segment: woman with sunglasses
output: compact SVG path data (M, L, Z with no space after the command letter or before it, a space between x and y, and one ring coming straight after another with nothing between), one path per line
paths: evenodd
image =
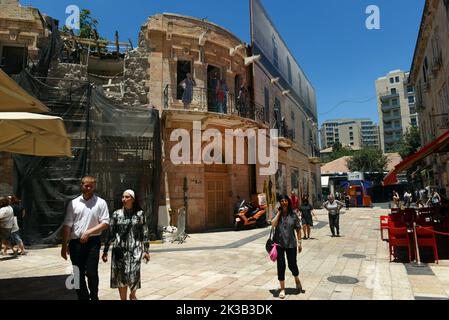
M280 283L280 289L279 298L284 299L285 297L285 277L286 265L285 256L287 256L288 266L294 277L298 293L304 293L299 276L299 271L297 263L297 255L302 252L301 231L301 223L299 217L293 210L291 201L287 195L283 195L278 198L280 206L276 216L272 221L272 225L275 230L275 241L278 245L277 249L278 253L277 263L278 279Z

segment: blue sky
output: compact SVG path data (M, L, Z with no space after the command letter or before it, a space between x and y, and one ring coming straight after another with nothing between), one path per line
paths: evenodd
M320 125L324 120L346 117L354 118L367 117L378 123L378 118L375 94L375 80L393 70L399 69L407 71L410 69L425 0L316 0L312 1L298 0L261 0L275 25L316 90ZM78 5L81 9L86 8L91 10L100 23L100 35L113 40L116 29L120 32L121 42L131 38L135 46L140 27L151 15L164 12L177 13L206 19L226 28L245 42L250 43L249 0L191 0L187 1L171 0L33 0L21 0L21 4L35 7L47 14L64 22L67 16L65 12L68 5ZM377 5L380 10L381 30L369 30L364 26L368 15L364 12L369 5ZM341 102L349 100L364 103L344 103L337 107Z

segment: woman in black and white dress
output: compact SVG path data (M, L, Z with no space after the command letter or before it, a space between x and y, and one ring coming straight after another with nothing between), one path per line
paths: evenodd
M108 262L108 253L110 245L114 243L112 251L111 276L111 288L118 288L121 300L126 300L128 287L130 290L130 300L137 300L136 294L137 290L141 288L141 277L140 273L142 257L146 263L150 260L148 233L148 229L144 212L141 209L136 200L134 191L128 190L123 193L122 200L123 208L114 212L111 220L109 232L102 259L104 262Z

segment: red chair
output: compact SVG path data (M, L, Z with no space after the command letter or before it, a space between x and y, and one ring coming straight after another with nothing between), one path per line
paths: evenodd
M386 241L387 239L384 238L384 230L388 230L389 226L389 222L390 220L389 216L380 216L380 223L381 239L382 241Z
M406 247L408 248L409 258L409 262L411 262L411 249L409 237L407 228L403 227L397 228L393 222L390 222L388 232L389 230L389 240L390 262L392 262L391 256L396 256L396 253L395 248L400 247Z
M393 223L394 223L395 227L406 227L406 225L404 221L404 218L402 214L398 212L399 213L394 213L389 215L389 221Z
M423 247L431 247L433 248L434 258L437 264L439 263L438 251L436 241L436 239L433 227L416 227L417 238L418 246L419 249Z
M402 214L404 222L409 224L413 223L416 219L417 215L416 210L412 208L407 208L400 211L401 215Z

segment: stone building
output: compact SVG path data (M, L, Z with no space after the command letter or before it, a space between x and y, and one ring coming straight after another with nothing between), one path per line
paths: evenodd
M270 129L275 126L274 113L275 97L284 97L281 93L277 94L273 91L272 100L265 109L264 103L253 99L254 90L258 88L260 79L253 72L252 64L255 60L249 47L227 30L210 22L189 17L171 14L161 14L151 17L143 27L141 35L151 47L147 84L149 103L161 111L165 157L164 162L163 203L175 211L188 204L187 225L189 231L202 231L232 226L233 218L233 208L237 196L248 200L256 194L264 191L271 181L273 185L273 192L286 193L294 189L310 195L312 199L317 200L319 172L319 166L311 162L313 151L308 140L304 145L300 129L297 130L298 143L284 130L278 140L278 150L280 166L277 173L270 176L260 175L261 164L249 164L248 153L245 153L245 164L224 164L229 152L234 151L232 159L236 160L236 144L230 149L225 149L225 137L222 142L223 151L222 159L213 164L200 163L174 165L170 158L173 147L178 144L178 140L173 141L171 136L175 130L183 129L190 134L192 145L195 134L199 137L208 129L215 129L224 137L226 130ZM190 72L197 83L193 90L193 99L188 109L184 109L182 98L184 90L180 84ZM219 79L226 83L225 104L223 109L217 108L216 86ZM287 119L291 119L290 110L284 109L281 114ZM189 158L194 163L195 148ZM242 87L246 94L246 99L241 98ZM201 125L195 128L194 121ZM306 119L298 115L297 120ZM246 140L245 149L249 146ZM296 125L295 118L291 120Z
M282 109L277 120L274 116L277 100L287 104L288 98L279 86L268 87L271 97L268 101L255 101L254 91L259 88L253 66L256 59L252 54L252 48L222 27L204 20L172 14L159 14L149 18L140 31L138 48L126 51L122 59L116 61L114 69L123 67L123 72L116 76L98 64L90 63L86 67L82 59L76 63L62 59L52 62L47 76L56 78L86 80L103 87L108 96L124 106L147 105L160 111L164 155L160 216L160 225L168 225L167 214L169 207L175 212L187 205L187 231L198 232L231 227L233 223L233 211L238 195L241 199L252 200L254 196L265 191L272 185L272 194L289 192L294 189L303 194L309 194L312 200L318 201L320 192L317 138L317 131L308 115L290 107ZM21 41L20 45L37 59L39 43L45 41L49 35L42 23L37 9L20 7L19 2L2 0L12 13L0 18L0 36ZM270 150L270 141L276 141L280 165L279 170L267 176L261 173L266 165L251 161L251 139L243 139L243 145L239 145L236 139L232 146L226 145L226 130L241 130L243 134L251 134L251 130L266 130L266 135L256 138ZM192 147L184 163L174 164L172 152L179 142L171 136L181 131L189 134L189 143ZM184 108L183 97L186 90L181 84L189 72L197 84L192 90L191 102ZM9 30L17 23L9 17L20 14L27 17L34 26L33 32L23 27L23 19L19 21L17 29ZM211 141L221 141L221 156L218 147L207 153L214 160L210 163L201 158ZM270 135L270 129L276 128L280 130L280 137ZM211 132L221 137L202 137ZM195 138L199 138L199 147L195 148ZM34 34L34 39L29 38L27 33ZM309 98L315 100L314 92ZM9 164L10 157L5 155Z
M0 64L5 72L9 74L17 74L21 72L28 63L29 58L37 62L39 51L39 43L48 36L48 31L45 27L41 15L37 9L29 7L24 7L20 6L18 0L0 0L0 55L1 59Z
M419 34L415 50L412 67L410 73L410 81L415 87L417 100L416 105L419 115L419 125L423 146L431 144L439 138L448 133L449 127L449 0L427 0L425 6ZM434 186L446 191L446 195L449 195L449 152L445 152L435 152L425 159L426 165L420 167L424 170L420 173L426 185Z

